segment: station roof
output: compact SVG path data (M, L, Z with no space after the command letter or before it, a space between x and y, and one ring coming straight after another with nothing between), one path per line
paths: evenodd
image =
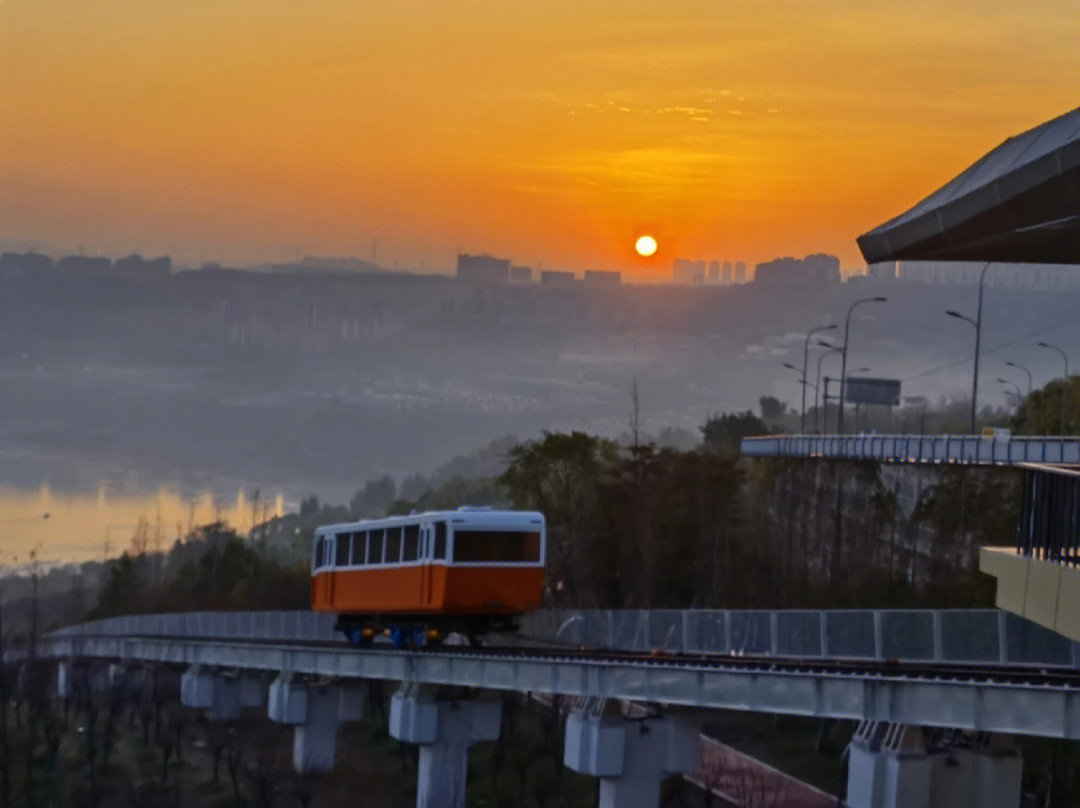
M1058 264L1080 264L1080 107L1021 134L1011 137L934 193L899 216L856 238L867 263L904 260L986 261Z

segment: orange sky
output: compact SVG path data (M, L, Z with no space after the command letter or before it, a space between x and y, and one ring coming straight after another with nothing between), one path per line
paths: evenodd
M837 253L846 269L861 265L854 237L906 209L1006 138L1080 105L1080 2L871 2L737 2L658 0L643 2L324 0L309 4L271 0L0 0L0 247L53 252L172 254L178 263L283 261L302 254L370 256L375 240L379 263L451 271L457 250L495 253L535 267L618 269L641 276L668 277L673 256L755 262L786 254ZM644 230L656 234L661 249L650 261L632 257L633 240Z

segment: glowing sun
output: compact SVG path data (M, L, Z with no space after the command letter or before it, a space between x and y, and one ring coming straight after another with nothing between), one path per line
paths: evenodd
M640 256L647 257L652 256L657 251L657 241L650 235L642 235L637 240L635 244L635 250Z

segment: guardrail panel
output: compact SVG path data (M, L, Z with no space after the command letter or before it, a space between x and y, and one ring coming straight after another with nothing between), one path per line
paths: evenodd
M899 610L897 611L882 611L880 619L881 627L880 649L885 659L911 660L930 660L934 658L933 626L933 613L928 610Z

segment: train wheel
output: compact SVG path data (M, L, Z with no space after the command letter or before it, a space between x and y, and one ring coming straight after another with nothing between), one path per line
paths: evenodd
M359 648L365 648L370 646L375 632L369 627L354 626L344 630L346 637L351 644Z
M437 647L442 646L443 634L438 629L430 627L426 629L424 646Z

